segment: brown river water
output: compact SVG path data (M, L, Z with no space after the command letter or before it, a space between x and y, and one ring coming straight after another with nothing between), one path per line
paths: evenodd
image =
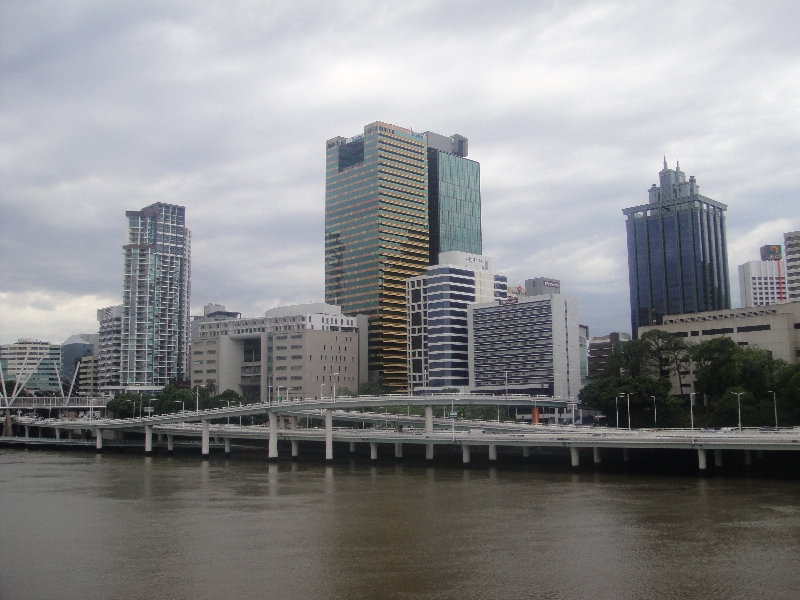
M261 452L235 452L231 460L215 454L205 462L192 452L146 457L139 453L4 449L0 449L0 594L2 600L32 599L249 598L347 599L376 598L694 599L699 598L800 599L800 476L739 470L701 477L692 469L630 471L613 464L570 471L567 458L502 460L496 468L480 461L466 469L456 461L382 460L372 465L366 456L337 458L332 466L317 460L267 462Z

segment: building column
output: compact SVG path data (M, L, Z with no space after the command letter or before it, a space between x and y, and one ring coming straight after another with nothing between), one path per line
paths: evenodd
M376 442L370 442L370 456L371 460L377 460L378 458L378 446Z
M746 450L744 451L745 457L745 464L749 466L753 464L752 457L752 451L750 450Z
M601 452L599 447L594 447L593 450L593 458L594 464L601 464Z
M629 449L627 448L623 448L623 461L625 462L629 462L630 458Z
M152 444L153 432L152 425L145 425L145 455L152 455Z
M210 428L208 419L201 419L202 429L202 435L201 450L201 454L203 458L207 458L209 455L210 447L209 430Z
M103 448L103 432L101 429L97 429L96 432L96 451L101 452Z
M331 462L333 459L333 451L332 428L332 409L326 409L325 414L325 418L326 436L325 440L326 460Z
M698 449L698 466L701 471L705 471L707 468L707 453L705 449Z
M167 434L167 448L168 452L173 452L174 448L174 435L170 434Z
M268 459L275 460L278 458L278 415L273 411L269 411L268 415L269 417L269 431L268 454Z
M291 456L294 460L294 458L298 458L299 454L299 442L296 440L292 440L291 443Z
M471 459L471 448L469 445L463 444L462 447L462 460L463 464L469 464Z
M432 434L433 430L433 415L432 406L425 406L425 434ZM426 460L433 460L434 456L434 445L430 443L426 445Z
M719 449L715 449L714 452L714 461L715 467L721 467L723 463L722 460L722 451Z
M403 444L401 443L395 443L395 458L397 459L402 458L403 454Z
M231 440L229 437L225 437L224 440L224 449L226 457L230 457L231 453Z
M579 449L578 447L570 447L571 464L573 468L579 467L580 462Z
M530 451L530 447L528 446L523 446L522 451L523 458L529 458L531 453Z
M349 449L350 453L355 453L356 449L356 442L351 441L349 444Z
M497 459L497 444L491 442L488 446L489 460L492 461L496 461Z

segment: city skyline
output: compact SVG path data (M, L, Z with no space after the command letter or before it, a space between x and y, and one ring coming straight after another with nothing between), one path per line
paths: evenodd
M319 151L321 142L340 132L356 131L372 119L467 136L471 158L481 164L483 251L514 285L541 275L561 279L563 293L578 297L582 320L597 334L628 330L629 313L625 232L618 210L639 203L663 154L690 166L712 198L726 204L732 300L738 306L736 265L758 258L757 249L798 229L797 43L790 29L799 12L793 4L704 6L620 6L614 3L537 7L511 3L488 11L477 6L461 7L455 20L449 3L368 10L378 28L363 29L360 8L332 4L314 11L309 6L208 8L166 4L156 10L122 2L111 9L99 5L63 6L44 11L7 4L2 70L4 123L0 127L0 252L4 256L1 313L0 343L28 337L59 343L75 333L96 331L96 309L121 303L122 232L114 224L125 209L158 201L187 206L194 235L193 304L220 302L254 315L276 305L323 300L324 175ZM659 85L659 81L692 79L692 88ZM651 43L654 27L663 34L658 44ZM679 43L689 34L696 43Z

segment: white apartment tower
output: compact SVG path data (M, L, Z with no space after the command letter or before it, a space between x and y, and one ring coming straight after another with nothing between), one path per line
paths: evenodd
M786 264L783 258L780 245L769 245L761 248L761 260L744 263L738 266L741 304L742 308L778 304L788 301L786 278Z
M128 223L128 238L124 248L125 264L123 288L120 375L120 385L127 389L161 389L171 380L189 375L188 357L190 324L190 270L191 236L185 222L185 207L161 203L155 203L140 210L126 212Z
M787 285L788 298L793 301L800 300L800 231L784 233L784 239Z

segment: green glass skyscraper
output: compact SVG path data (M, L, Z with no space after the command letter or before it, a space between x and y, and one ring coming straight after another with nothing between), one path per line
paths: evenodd
M421 133L382 122L366 125L363 133L352 138L336 137L326 141L325 292L325 302L340 305L344 313L350 315L363 314L369 318L368 374L372 381L381 380L396 392L407 388L407 355L406 278L422 275L428 265L437 263L439 252L455 250L479 254L481 250L479 163L466 159L468 139L457 135L446 137L431 132Z

